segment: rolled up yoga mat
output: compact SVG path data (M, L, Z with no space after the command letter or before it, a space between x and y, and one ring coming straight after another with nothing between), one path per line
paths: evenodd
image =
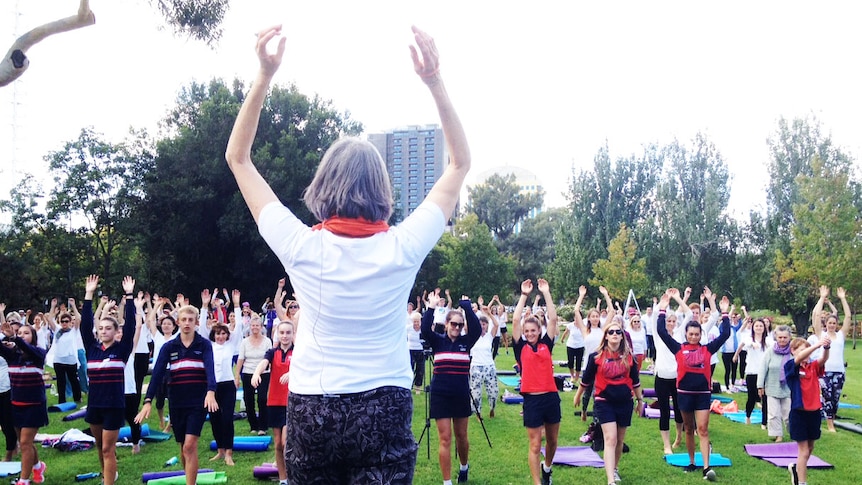
M62 421L66 422L75 420L80 419L85 417L87 412L86 408L83 408L67 415L62 418Z
M214 485L227 483L227 477L225 472L207 472L203 473L199 472L196 481L197 485ZM186 479L185 474L175 476L156 479L148 481L148 485L186 485Z
M246 437L242 436L240 437L235 437L233 443L233 451L266 451L273 440L271 436L262 436ZM217 448L216 441L212 440L210 444L210 450L216 450Z
M131 428L128 426L124 426L119 429L118 438L121 441L125 439L131 439ZM141 437L148 436L150 431L149 425L145 423L141 427Z
M265 479L277 478L278 474L278 471L275 465L271 463L267 463L260 466L255 466L253 470L253 475L256 479L267 480Z
M48 406L48 412L64 412L71 411L77 408L77 403L70 401L69 402L59 403L55 405Z
M142 482L147 483L151 480L155 480L165 478L185 475L184 471L160 471L156 472L146 472L142 474ZM213 472L213 469L200 469L198 474L202 473Z

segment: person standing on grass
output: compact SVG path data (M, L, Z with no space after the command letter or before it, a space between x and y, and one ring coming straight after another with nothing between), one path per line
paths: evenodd
M821 313L824 301L828 297L829 291L828 287L820 286L820 297L812 313L812 318L815 334L818 338L827 337L836 344L824 366L824 375L821 381L821 389L824 413L826 418L828 432L836 432L834 423L845 380L846 374L844 351L846 337L852 325L852 316L844 288L837 288L836 293L841 302L844 315L843 323L839 328L839 318L837 312L827 315L825 321L825 328L821 321Z
M711 388L711 373L710 360L712 355L716 353L730 336L730 323L728 313L730 304L726 296L721 299L720 306L722 317L719 337L705 345L701 345L702 327L695 319L685 325L685 343L679 344L668 332L665 324L667 308L671 297L678 295L678 289L668 289L659 301L659 313L656 330L661 339L676 358L678 367L677 388L679 400L679 409L674 411L682 412L686 438L686 445L690 461L685 471L690 473L698 469L695 463L695 428L696 428L703 460L703 478L712 481L716 481L716 473L709 465L710 444L708 427L709 423ZM710 299L712 292L706 287L703 294Z
M441 335L433 331L435 309L441 297L432 293L429 297L430 308L426 310L421 323L422 337L433 352L434 364L430 388L429 405L429 416L436 421L438 436L438 457L444 485L451 485L451 441L454 433L460 465L457 482L462 483L467 482L469 466L469 443L467 433L469 417L472 413L470 381L470 351L482 334L481 324L472 309L469 299L462 296L460 303L462 311L450 310L445 317L445 334ZM467 334L461 334L466 322Z
M797 442L798 448L797 461L788 465L792 485L807 485L807 463L813 451L816 441L821 437L821 407L819 378L824 375L824 365L829 357L831 342L825 335L817 344L813 345L801 338L795 338L790 344L790 349L793 359L786 362L784 369L791 396L791 408L789 416L789 430L791 439ZM811 354L819 348L823 349L819 359L810 361Z
M176 440L180 447L187 485L195 485L198 469L198 443L206 416L207 411L213 413L219 409L215 396L216 386L212 347L209 341L200 335L196 330L200 313L197 308L187 305L178 309L179 336L165 343L155 364L142 409L135 418L136 422L140 423L149 418L154 397L158 386L151 384L162 382L169 373L168 395L171 424Z
M764 413L768 412L768 418L767 422L768 436L778 442L783 441L784 428L788 423L791 400L790 401L790 390L787 384L784 367L788 360L793 360L790 352L791 332L789 327L785 325L779 325L774 332L775 345L763 356L761 370L758 374L757 385L758 394L763 400L768 401L768 405L764 408Z
M7 361L11 386L12 415L21 455L21 472L15 485L29 485L31 481L43 484L46 464L39 460L38 453L33 441L40 427L48 425L45 388L43 379L46 351L38 346L38 338L34 329L28 325L21 325L15 333L7 320L0 325L0 331L6 336L0 347L0 356Z
M632 394L638 398L636 411L639 416L643 408L643 398L639 378L639 370L636 358L626 338L621 324L615 321L605 325L604 334L597 351L588 356L578 395L585 389L594 386L594 406L593 411L601 426L604 438L604 461L607 480L610 485L621 481L618 469L627 428L631 425L632 414L635 409ZM576 396L574 401L578 401L580 396Z
M120 341L115 340L120 328L118 320L104 312L100 317L95 331L98 339L94 335L94 317L92 309L92 299L100 278L96 275L91 275L86 278L84 303L81 320L81 334L88 363L89 387L88 402L85 421L90 424L90 429L96 441L104 484L113 485L118 475L117 470L116 445L120 428L124 423L126 407L124 383L125 379L125 367L133 350L132 345L134 339L137 314L133 295L135 280L129 276L124 277L122 285L124 293L124 318L127 328Z
M284 451L284 446L287 429L286 417L289 388L290 366L293 353L293 343L295 331L295 325L287 320L277 325L275 329L278 345L268 350L263 359L257 366L251 379L251 386L258 387L262 381L261 375L265 369L270 368L269 390L267 394L268 414L267 412L268 425L273 431L273 438L275 442L275 460L280 485L288 485L289 476L287 472Z
M470 382L472 405L475 412L481 418L482 390L483 386L486 392L490 410L488 415L494 419L497 398L499 394L496 371L493 356L493 339L497 332L499 324L487 307L482 307L483 315L479 317L482 331L482 335L471 349L470 356Z
M523 420L529 439L528 461L532 479L535 485L548 485L552 483L552 465L557 446L561 418L560 399L554 376L554 368L552 358L553 346L558 333L558 319L548 283L543 279L538 279L537 285L545 300L547 307L548 320L546 333L542 336L542 325L535 316L528 316L521 323L521 316L529 297L533 290L532 280L525 280L521 285L521 294L512 319L513 349L521 364L521 393L524 397ZM543 434L545 439L545 461L540 463L540 451Z

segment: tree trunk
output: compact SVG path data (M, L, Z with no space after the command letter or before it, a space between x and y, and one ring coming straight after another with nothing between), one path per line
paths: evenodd
M797 337L806 338L808 337L808 327L810 326L809 313L795 313L791 315L796 332Z
M95 23L95 17L89 6L89 0L81 0L77 15L64 18L39 26L29 31L17 39L0 62L0 87L10 84L23 74L29 66L29 60L26 55L28 49L45 38L51 35L85 27Z

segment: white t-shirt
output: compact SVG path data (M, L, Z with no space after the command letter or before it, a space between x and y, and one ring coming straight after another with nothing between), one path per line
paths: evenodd
M584 336L584 340L585 354L588 355L594 352L596 352L601 342L603 335L603 330L599 327L595 327L597 328L592 328L590 332ZM589 325L588 321L586 325Z
M494 365L492 350L492 344L494 336L490 332L486 332L484 335L480 336L478 340L470 350L471 359L470 366L481 366Z
M762 365L762 361L766 351L770 350L774 344L774 342L771 337L767 336L765 340L765 344L763 348L758 344L756 346L753 340L753 336L748 336L741 344L743 348L747 353L745 369L745 375L757 375L760 373Z
M642 355L646 354L647 341L646 336L646 332L642 324L640 331L637 331L630 327L627 330L632 341L632 345L633 349L632 353L635 355Z
M829 356L824 366L824 371L828 372L845 373L844 358L845 336L843 332L839 330L835 333L835 338L831 340Z
M583 335L575 323L571 321L571 323L566 324L566 328L569 332L566 344L567 347L575 349L584 347L584 339Z
M421 330L414 330L412 319L408 317L408 322L406 326L407 339L408 345L408 349L416 351L419 350L423 350L423 347L421 337Z
M403 352L406 331L403 308L422 262L441 236L446 222L443 212L433 202L425 201L401 223L384 232L361 238L342 237L325 230L313 230L302 223L282 203L274 202L266 205L259 214L259 231L283 265L303 306L291 366L290 392L309 395L358 393L385 386L395 386L410 390L413 378L408 352ZM349 318L344 317L344 308L367 308L371 311L357 312Z

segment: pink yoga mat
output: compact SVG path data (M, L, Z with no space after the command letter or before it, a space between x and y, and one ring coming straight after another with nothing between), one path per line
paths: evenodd
M603 468L604 464L603 459L594 451L588 446L580 446L578 447L558 447L553 460L553 464L562 464L572 466ZM545 450L543 446L541 450L543 456Z

